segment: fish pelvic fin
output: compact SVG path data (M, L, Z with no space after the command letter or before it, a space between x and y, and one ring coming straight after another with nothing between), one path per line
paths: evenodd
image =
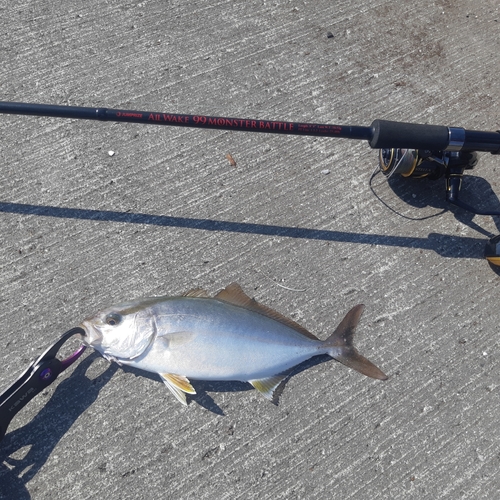
M179 375L166 373L159 373L160 376L167 387L172 393L176 398L179 401L186 406L187 402L185 393L192 394L197 394L187 377Z
M278 312L266 306L261 304L254 299L246 295L238 283L232 283L219 292L214 298L237 306L242 307L268 317L285 325L293 329L299 333L313 340L318 340L318 338L296 322L284 316Z
M323 342L325 346L330 348L329 355L343 364L367 376L375 379L384 380L389 379L379 368L366 358L360 354L358 352L353 345L353 338L356 328L364 309L364 305L360 304L352 308L347 314L331 336Z
M267 399L271 401L273 404L278 405L279 399L283 391L285 385L292 371L293 370L288 370L280 374L269 377L262 379L249 380L250 384Z

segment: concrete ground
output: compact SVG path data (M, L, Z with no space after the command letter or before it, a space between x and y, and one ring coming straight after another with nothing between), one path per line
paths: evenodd
M246 292L325 338L354 304L366 304L355 345L391 377L387 382L373 381L335 362L311 363L290 379L277 408L245 384L193 382L198 394L183 408L155 375L117 367L90 351L15 417L0 447L0 497L11 499L288 499L499 498L500 343L498 334L500 278L481 256L488 238L500 232L497 218L474 216L445 204L444 182L374 178L375 197L367 184L378 158L367 142L2 115L0 121L0 390L12 383L34 357L85 316L117 301L150 295L179 294L196 286L215 292L236 280ZM0 100L341 124L368 125L377 118L490 130L499 128L500 9L497 0L373 0L205 0L47 1L0 1ZM472 176L464 181L462 198L481 207L498 209L500 159L484 153Z

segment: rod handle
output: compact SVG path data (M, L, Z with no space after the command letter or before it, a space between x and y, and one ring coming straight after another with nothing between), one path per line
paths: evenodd
M369 142L370 146L375 149L394 148L421 149L435 151L442 151L447 149L450 140L448 127L436 125L419 124L381 120L373 120L371 125L373 132L372 138Z

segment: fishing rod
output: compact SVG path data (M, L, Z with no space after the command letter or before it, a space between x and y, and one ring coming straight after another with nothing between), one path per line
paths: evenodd
M477 215L499 216L500 211L480 210L462 201L459 196L465 170L472 170L478 163L477 151L500 154L500 131L476 131L457 127L399 122L376 119L368 126L352 126L253 119L129 110L55 105L0 101L0 113L9 114L148 124L157 125L293 135L367 140L370 147L379 150L379 166L384 175L389 178L396 174L404 177L425 178L433 180L446 177L446 201ZM490 240L485 251L485 256L491 264L500 266L500 235Z

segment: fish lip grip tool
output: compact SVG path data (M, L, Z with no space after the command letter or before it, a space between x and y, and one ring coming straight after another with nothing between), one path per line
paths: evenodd
M20 377L10 386L0 394L0 440L2 440L13 417L34 397L55 381L58 376L81 356L87 347L82 345L72 354L63 360L59 360L56 356L58 352L66 341L75 335L85 333L82 327L75 327L63 334L62 337L49 347L38 359L34 360Z

